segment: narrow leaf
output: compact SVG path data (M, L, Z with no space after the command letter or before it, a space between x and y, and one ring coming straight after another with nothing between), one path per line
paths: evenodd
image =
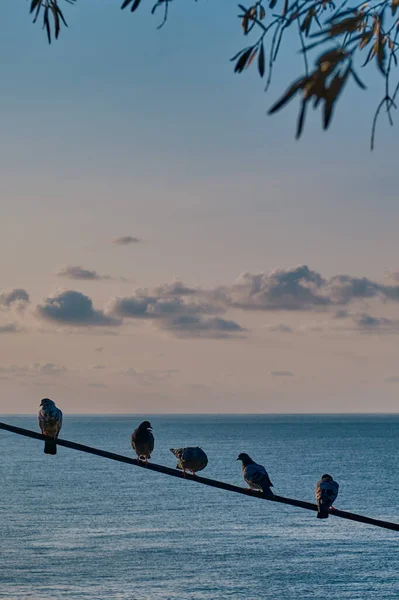
M298 118L297 124L296 139L299 139L303 131L303 128L305 120L307 104L307 100L303 100L301 106L300 112Z
M357 74L353 69L350 69L350 71L355 81L360 88L364 90L367 89L366 86L361 80Z
M268 114L272 114L276 112L282 108L288 101L292 99L295 94L301 89L302 89L308 80L308 78L303 78L292 85L286 92L280 100L276 103L269 109Z
M263 77L265 72L265 62L264 47L263 42L262 40L260 47L260 49L258 59L258 68L260 76Z
M253 49L253 47L251 47L243 53L238 60L235 67L234 72L236 72L240 73L244 69L247 62L248 61Z

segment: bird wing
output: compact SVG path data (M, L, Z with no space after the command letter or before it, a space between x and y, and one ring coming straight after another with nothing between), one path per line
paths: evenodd
M59 409L57 409L58 425L57 437L62 427L63 419L63 414L61 410Z
M41 431L42 434L44 434L43 424L44 418L44 416L42 410L40 409L38 413L38 421L39 427Z
M317 483L316 488L316 498L317 502L322 502L331 506L336 499L338 495L339 485L336 481L324 481L322 480Z
M148 431L149 437L149 444L150 452L152 453L154 449L154 444L155 442L154 437L151 431Z
M261 465L255 463L245 467L243 471L245 481L250 484L261 487L264 486L272 487L273 485L271 481L265 468Z

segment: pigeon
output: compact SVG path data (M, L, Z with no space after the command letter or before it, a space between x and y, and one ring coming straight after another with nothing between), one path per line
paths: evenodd
M328 474L323 474L321 480L316 483L316 492L315 490L318 511L317 518L324 519L329 518L329 510L336 499L338 495L339 485L336 481L333 480L332 476Z
M256 463L245 453L240 453L237 459L242 461L242 471L245 482L247 483L250 489L258 490L268 495L274 495L270 488L274 486L272 483L265 468L261 465Z
M194 476L196 472L203 470L208 464L208 459L206 454L201 448L197 447L186 447L184 448L176 448L178 449L171 448L170 450L176 457L178 461L176 468L182 470L185 476L186 471L190 471Z
M149 458L151 458L151 454L154 448L154 437L152 431L152 427L149 421L144 421L138 426L132 434L131 439L131 444L139 459L140 460L144 460L146 464Z
M61 410L57 408L55 404L52 400L46 398L41 400L38 418L39 426L43 435L47 436L48 439L45 440L44 453L47 454L56 455L57 451L57 446L55 440L57 439L62 426L63 415Z

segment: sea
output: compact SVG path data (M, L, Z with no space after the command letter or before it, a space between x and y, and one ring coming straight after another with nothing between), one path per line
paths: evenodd
M314 512L216 489L61 447L56 456L43 455L43 442L0 430L0 599L17 600L193 600L242 599L299 600L386 600L399 598L399 533L331 516L326 520L318 520ZM329 473L340 483L340 492L334 507L399 523L399 415L211 415L76 416L64 415L62 438L133 457L129 436L142 419L149 418L154 429L155 447L151 462L175 467L177 461L168 448L200 445L208 455L209 463L202 475L245 487L237 457L243 451L266 467L277 494L313 502L315 484L323 473ZM38 431L36 416L3 416L0 421Z

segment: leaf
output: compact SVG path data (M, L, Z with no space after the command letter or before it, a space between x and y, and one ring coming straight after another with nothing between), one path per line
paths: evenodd
M377 50L376 49L376 44L374 44L369 51L368 55L367 56L365 61L362 66L363 67L373 58Z
M45 7L43 21L43 26L46 30L48 39L48 43L51 44L51 32L49 18L49 7L48 5Z
M297 124L296 139L299 139L303 131L303 128L305 120L307 103L307 100L303 100L301 106L300 112L298 118Z
M312 7L308 12L305 18L300 27L300 30L305 33L306 37L307 35L308 37L312 21L314 14L314 10Z
M241 55L236 64L234 71L235 72L241 73L245 67L246 64L253 50L253 46L252 46Z
M32 13L36 8L39 4L39 8L40 10L41 1L43 0L32 0L30 8L30 13Z
M55 0L50 4L50 8L53 15L54 24L54 28L55 38L58 39L58 37L60 30L60 23L58 11L58 6L56 0Z
M331 121L334 106L343 87L347 80L348 75L350 71L349 66L342 75L337 74L332 81L327 91L324 108L323 128L327 129Z
M363 49L371 40L373 36L373 30L366 32L363 34L361 39L362 39L361 43L359 45L359 49Z
M385 60L386 56L385 45L385 39L384 41L381 31L378 39L379 40L375 43L378 44L377 53L377 63L380 70L383 75L387 74L386 73L385 70Z
M349 54L341 48L336 48L332 50L329 50L318 57L316 64L320 66L325 62L330 62L328 63L336 64L341 61L345 59Z
M260 47L260 49L258 57L258 70L261 77L263 77L265 72L265 57L263 41L262 40Z
M243 54L243 52L249 48L253 48L251 47L247 47L243 49L242 49L230 59L230 61L234 61L235 60L242 54Z
M350 67L350 71L355 81L360 88L364 90L367 89L365 84L363 83L355 71L351 68Z
M141 0L134 0L133 4L131 8L131 12L134 12L139 6L141 2Z
M354 31L359 28L360 23L363 19L363 16L357 16L348 18L341 21L332 25L329 33L330 37L334 37L340 35L344 33L349 33Z
M132 4L131 8L131 12L133 12L137 9L141 2L141 0L133 0L133 4ZM124 0L123 5L122 3L121 9L123 9L127 7L132 1L132 0Z
M256 56L258 52L258 48L256 47L252 53L249 59L246 64L245 68L248 68L252 63Z
M278 101L269 109L268 113L269 115L274 113L281 109L289 100L291 100L298 91L303 88L310 78L305 77L299 80L292 85L286 92L279 101Z
M35 17L34 15L33 23L36 23L38 17L42 6L41 2L40 1L37 5L36 10Z

